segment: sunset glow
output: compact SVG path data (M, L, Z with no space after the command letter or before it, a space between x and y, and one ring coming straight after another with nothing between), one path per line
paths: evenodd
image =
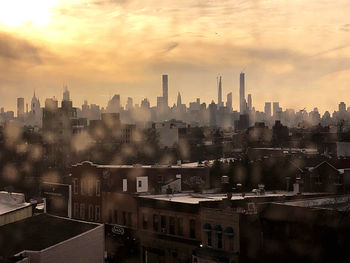
M307 103L310 110L316 106L321 110L335 107L342 97L321 96L330 89L335 92L348 89L350 61L349 39L350 23L348 16L350 7L347 0L333 1L292 1L287 3L279 0L211 1L182 0L178 1L148 0L140 1L118 0L13 0L0 2L0 69L0 90L13 90L3 97L1 102L5 107L12 105L13 98L20 96L30 96L35 88L41 98L57 96L61 93L63 82L68 84L78 105L86 98L89 102L104 105L111 94L120 93L123 103L129 95L139 102L147 93L153 105L160 91L159 74L169 73L169 98L171 103L175 102L178 91L182 92L187 102L197 97L199 89L203 100L208 102L216 93L216 75L223 75L223 93L233 92L234 105L238 103L238 76L240 71L245 70L247 77L247 92L252 93L258 108L262 109L264 101L279 101L286 107L299 107ZM84 99L79 95L84 92Z
M37 26L42 26L48 24L50 20L51 16L52 8L57 4L58 0L37 0L33 1L23 0L13 0L9 1L0 1L0 24L11 27L16 26L30 25L33 24Z

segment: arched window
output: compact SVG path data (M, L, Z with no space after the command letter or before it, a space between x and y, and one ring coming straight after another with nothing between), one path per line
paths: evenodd
M227 227L227 229L226 227L224 231L225 241L225 248L231 251L234 249L234 232L232 227Z
M203 225L203 231L205 232L206 238L206 242L208 247L211 247L212 245L212 228L210 224L207 223Z
M222 248L222 227L220 225L217 225L214 227L214 231L216 235L216 247L220 249Z

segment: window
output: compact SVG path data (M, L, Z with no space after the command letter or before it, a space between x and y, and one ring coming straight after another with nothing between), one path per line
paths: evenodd
M231 252L234 248L234 244L233 240L234 242L233 236L227 236L228 248Z
M217 248L221 249L222 247L222 233L217 233Z
M222 229L221 225L216 225L213 230L214 230L215 234L215 238L216 238L215 242L216 248L222 248Z
M161 231L162 233L166 233L167 231L166 226L167 228L166 223L166 216L161 216Z
M74 203L74 210L73 215L74 213L74 218L79 218L79 204L78 203Z
M85 184L87 187L87 191L89 196L93 196L93 182L90 178L89 180L86 180L86 184Z
M94 212L93 205L89 205L89 213L88 211L89 215L88 216L89 220L94 220Z
M98 222L100 221L100 206L95 206L95 221Z
M78 180L79 179L75 178L73 180L73 190L74 194L78 194Z
M123 192L126 192L127 190L127 179L123 179Z
M118 224L118 211L116 210L114 210L114 223L117 224Z
M169 234L174 235L175 235L175 217L171 216L169 218Z
M158 215L154 214L153 217L153 230L156 232L158 232L159 226L159 219Z
M234 232L232 227L227 227L226 229L225 227L224 233L225 241L225 245L224 245L226 250L232 251L234 248Z
M80 204L80 217L81 219L85 219L85 205L84 204Z
M81 195L84 195L85 193L84 189L85 191L85 186L84 188L85 184L85 180L81 180L80 182L81 186L80 189L81 187Z
M100 180L97 180L96 183L96 196L100 196L101 191L100 187L101 189L101 185Z
M213 232L210 231L206 232L207 238L207 246L210 247L212 246L212 233Z
M141 189L142 185L142 181L140 179L138 182L138 187L140 187Z
M177 233L179 236L183 236L183 218L177 218Z
M196 223L194 219L190 219L190 238L196 238L195 229L195 227Z
M148 219L146 214L142 214L142 219L143 217L142 222L143 222L142 225L143 229L147 229L148 227Z

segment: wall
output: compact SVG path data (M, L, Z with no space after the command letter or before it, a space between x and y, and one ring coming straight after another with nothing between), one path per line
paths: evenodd
M104 227L105 226L101 225L78 236L62 242L39 252L27 252L26 254L30 259L30 263L63 263L61 262L70 263L104 263Z
M0 216L0 226L18 221L26 218L32 216L32 207L31 205L14 211L1 215Z

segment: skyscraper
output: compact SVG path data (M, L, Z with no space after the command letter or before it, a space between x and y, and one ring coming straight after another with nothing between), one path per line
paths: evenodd
M222 94L222 78L221 76L217 77L219 78L218 81L218 105L219 109L221 107L223 107Z
M231 111L232 111L232 92L228 93L227 96L226 106L230 112Z
M239 93L240 103L240 113L243 114L246 110L245 92L245 73L241 72L240 75L240 89Z
M150 103L148 99L146 98L144 98L141 103L141 108L145 109L149 109L150 107Z
M178 92L177 101L177 107L180 107L182 104L181 96L180 92Z
M273 102L273 115L274 117L279 110L280 110L279 103L280 102Z
M209 108L209 124L210 126L215 127L216 125L216 119L217 107L214 101L212 101L208 108Z
M163 102L165 107L168 107L168 75L162 75L162 81L163 97Z
M133 99L130 97L128 97L126 106L126 110L132 110L133 108Z
M63 99L63 101L70 101L70 92L68 90L67 86L64 86Z
M338 106L339 113L340 112L345 112L346 110L346 104L344 102L340 102Z
M271 102L265 102L265 108L264 113L265 111L266 116L271 117Z
M251 112L252 108L252 98L251 94L248 94L248 110L250 110Z
M119 94L115 94L112 98L113 99L109 100L107 107L107 112L110 113L119 113L120 111L120 106L121 108L120 101L120 96Z
M20 118L24 116L24 98L17 98L17 117Z

